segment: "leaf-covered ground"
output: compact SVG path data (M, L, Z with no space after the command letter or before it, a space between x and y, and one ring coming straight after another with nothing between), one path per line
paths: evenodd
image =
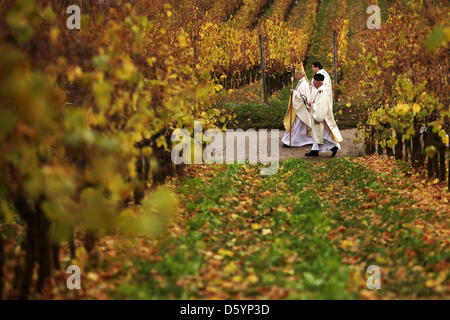
M164 299L181 298L186 299L225 298L242 299L347 299L450 298L449 270L450 258L449 243L450 235L448 209L449 195L437 181L427 182L411 171L405 163L378 156L356 158L344 158L325 161L288 160L282 163L278 174L266 177L260 176L258 167L246 165L191 166L185 178L171 181L169 185L180 197L180 212L164 235L156 239L141 238L133 240L110 237L104 238L97 247L99 258L96 264L83 265L83 250L77 250L77 261L83 268L82 291L70 292L55 279L55 288L43 297L118 298ZM378 265L381 269L381 290L368 290L366 286L366 270L369 265ZM64 281L67 275L61 271L60 280Z
M337 298L449 298L449 243L448 194L439 184L424 181L411 173L407 165L382 157L361 158L314 162L297 159L284 162L276 176L260 177L258 168L246 165L191 167L187 178L172 183L183 205L183 209L164 240L160 240L158 253L133 259L134 272L128 283L123 283L115 297L166 298L268 298L272 299ZM366 290L366 267L377 264L381 269L381 290Z

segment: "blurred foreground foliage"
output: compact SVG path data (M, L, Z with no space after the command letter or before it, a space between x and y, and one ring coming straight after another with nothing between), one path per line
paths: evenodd
M111 232L129 235L157 235L177 209L177 200L170 190L155 187L177 171L170 160L171 133L174 128L182 127L192 130L194 118L202 121L205 127L212 126L219 111L209 107L215 88L208 69L195 62L193 49L188 47L183 39L187 35L183 29L175 29L168 18L169 7L153 1L142 1L138 4L122 1L102 5L94 1L82 5L81 30L69 30L66 26L66 4L60 1L20 0L0 3L0 102L0 297L26 298L33 292L43 292L54 268L60 268L60 245L68 242L73 260L76 252L74 237L81 239L88 253L95 258L95 241ZM5 256L4 246L9 242L7 228L17 223L25 226L22 242L13 254ZM14 276L5 281L4 264L13 264ZM152 191L146 194L145 190L153 186Z

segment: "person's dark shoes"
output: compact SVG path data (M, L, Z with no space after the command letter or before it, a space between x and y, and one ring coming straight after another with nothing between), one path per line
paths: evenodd
M283 143L283 148L292 148L294 147L284 144Z
M338 149L336 146L331 149L332 153L331 159L332 158L334 158L336 156Z
M310 152L305 154L305 156L310 157L318 157L319 155L319 151L310 151Z

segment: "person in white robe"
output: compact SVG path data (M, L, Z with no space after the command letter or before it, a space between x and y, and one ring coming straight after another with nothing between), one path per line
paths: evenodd
M320 74L324 75L324 85L326 85L326 91L328 92L331 102L333 102L333 97L332 84L331 79L328 73L324 68L323 70L322 64L319 62L314 62L312 65L312 70L314 74ZM314 75L311 81L311 90L315 89L314 88Z
M311 151L304 156L318 157L319 152L323 152L332 151L332 157L336 156L337 151L341 149L340 143L343 140L333 116L331 100L328 93L327 86L323 83L325 78L322 74L316 74L314 77L313 89L311 94L312 96L312 101L310 104L311 108L312 126L312 134L314 141Z
M295 120L290 131L287 131L282 138L283 147L299 147L313 144L314 140L311 134L311 119L308 103L311 99L311 94L308 80L307 78L302 64L301 64L295 68L295 78L299 81L295 89L291 89L293 111L295 111Z

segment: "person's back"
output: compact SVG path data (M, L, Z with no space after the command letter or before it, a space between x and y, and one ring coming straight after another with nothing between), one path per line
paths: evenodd
M319 62L314 62L312 65L312 69L315 74L322 74L325 78L323 82L327 86L327 90L330 98L331 103L333 103L333 97L332 84L331 79L328 73L324 68L323 70L322 64ZM315 89L314 88L314 76L311 82L311 90Z

